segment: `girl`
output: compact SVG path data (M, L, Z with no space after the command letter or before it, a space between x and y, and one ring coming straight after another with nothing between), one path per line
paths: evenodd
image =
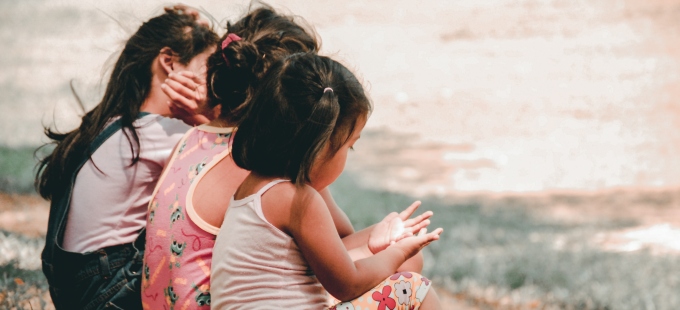
M318 48L316 37L297 24L290 17L276 13L273 9L265 6L254 10L233 24L227 24L227 32L223 37L219 49L208 58L208 106L221 105L221 113L219 117L207 124L192 129L182 137L153 193L147 217L147 250L144 254L144 262L142 282L142 300L144 309L157 309L170 308L193 309L210 306L209 277L214 242L230 198L248 173L234 164L230 154L232 135L235 131L234 125L240 121L254 88L269 67L277 60L296 52L315 52ZM342 231L352 229L346 216L339 225ZM195 84L183 91L188 95L193 95L199 84ZM172 86L174 78L182 81L182 76L176 75L166 83ZM165 91L172 94L166 85Z
M130 37L115 64L102 100L94 109L83 116L80 127L63 135L46 129L46 134L57 145L52 153L41 161L36 179L39 194L51 202L46 242L42 255L43 270L48 280L51 295L56 309L99 309L105 307L132 309L141 308L140 295L140 280L146 210L152 191L172 149L189 127L180 121L164 117L172 115L167 104L168 98L159 87L172 72L188 70L198 73L205 69L206 58L212 53L218 40L217 34L196 20L197 14L180 6L147 21Z
M251 171L232 198L215 243L211 282L212 309L302 309L319 309L326 304L325 290L339 300L349 302L334 305L339 308L359 306L364 309L394 308L398 303L402 309L439 307L435 293L427 294L431 283L422 276L412 273L394 274L398 267L430 242L438 239L442 228L427 234L424 228L417 237L397 239L395 243L375 255L353 262L335 231L332 217L319 192L335 180L343 170L348 152L359 137L370 110L370 105L359 82L345 67L328 58L307 53L293 55L277 63L270 69L257 89L234 141L232 157L238 166Z

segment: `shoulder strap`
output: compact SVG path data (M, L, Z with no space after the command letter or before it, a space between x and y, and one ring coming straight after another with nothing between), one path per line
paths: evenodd
M283 182L290 181L288 180L283 179L280 179L272 181L261 188L256 194L257 197L261 197L265 192L275 185Z
M64 210L58 223L57 223L55 235L57 242L63 239L63 236L66 219L70 205L71 196L76 177L79 171L90 158L93 153L107 140L118 131L122 129L122 123L119 118L103 130L94 140L88 149L89 155L80 159L80 162L74 171L72 172L71 177L70 186L67 191L57 203L61 205L63 210ZM150 114L147 112L140 112L137 117L139 119ZM47 229L50 230L49 224ZM50 233L48 230L48 236Z
M122 120L118 119L105 128L95 139L88 149L90 155L94 153L99 147L115 133L122 129ZM139 119L150 114L149 112L139 112L137 119ZM89 156L86 161L85 159L80 166L89 160ZM81 168L79 166L78 170Z

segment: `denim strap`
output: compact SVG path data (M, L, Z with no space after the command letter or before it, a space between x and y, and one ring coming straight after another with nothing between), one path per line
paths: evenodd
M70 206L71 196L76 177L79 171L90 158L90 156L84 156L74 171L71 172L70 185L64 194L60 197L58 201L52 201L50 213L57 212L56 217L49 222L45 247L42 256L43 260L47 259L51 263L53 252L58 247L60 242L63 237L64 229L66 220ZM122 120L118 119L105 128L94 140L88 148L88 155L93 154L102 144L123 127ZM139 112L137 119L139 119L150 114L147 112Z
M123 127L121 119L119 118L103 130L94 140L88 149L88 156L82 159L77 168L73 171L71 185L68 194L66 195L65 208L65 212L63 212L61 219L58 224L58 230L56 236L57 238L56 243L63 238L64 226L70 205L71 196L76 177L78 173L85 163L90 160L92 154L106 141ZM137 119L139 119L151 113L146 112L139 112Z

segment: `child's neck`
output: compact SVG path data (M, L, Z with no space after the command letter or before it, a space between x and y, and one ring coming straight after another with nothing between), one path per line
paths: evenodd
M140 111L149 112L149 113L158 114L166 117L171 116L171 112L168 106L170 100L168 96L163 92L160 86L163 82L158 76L154 75L152 81L149 93L141 106Z
M236 123L219 117L214 119L207 124L208 126L225 128L230 127L236 127Z

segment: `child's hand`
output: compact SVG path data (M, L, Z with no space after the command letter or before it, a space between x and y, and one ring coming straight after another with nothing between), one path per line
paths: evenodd
M405 257L407 259L415 255L419 252L426 246L435 240L439 240L440 236L443 231L443 228L438 228L431 232L427 234L427 228L422 228L419 233L415 236L411 237L402 239L395 243L393 246L398 248L404 251Z
M369 236L368 243L368 247L371 252L375 254L383 250L392 244L404 238L412 236L416 232L428 226L430 223L429 219L433 213L428 211L412 219L408 219L422 203L417 201L398 214L394 211L388 215L374 227Z
M180 3L173 6L169 6L164 8L165 12L169 13L180 14L184 14L192 17L196 23L206 28L210 28L210 24L208 20L200 18L199 12L195 9L186 5Z
M160 87L171 100L169 103L169 107L174 117L182 120L186 123L192 125L197 125L207 123L211 120L206 115L210 115L212 112L201 111L201 108L205 108L206 104L206 88L205 81L190 71L183 71L176 73L171 73L166 81Z

